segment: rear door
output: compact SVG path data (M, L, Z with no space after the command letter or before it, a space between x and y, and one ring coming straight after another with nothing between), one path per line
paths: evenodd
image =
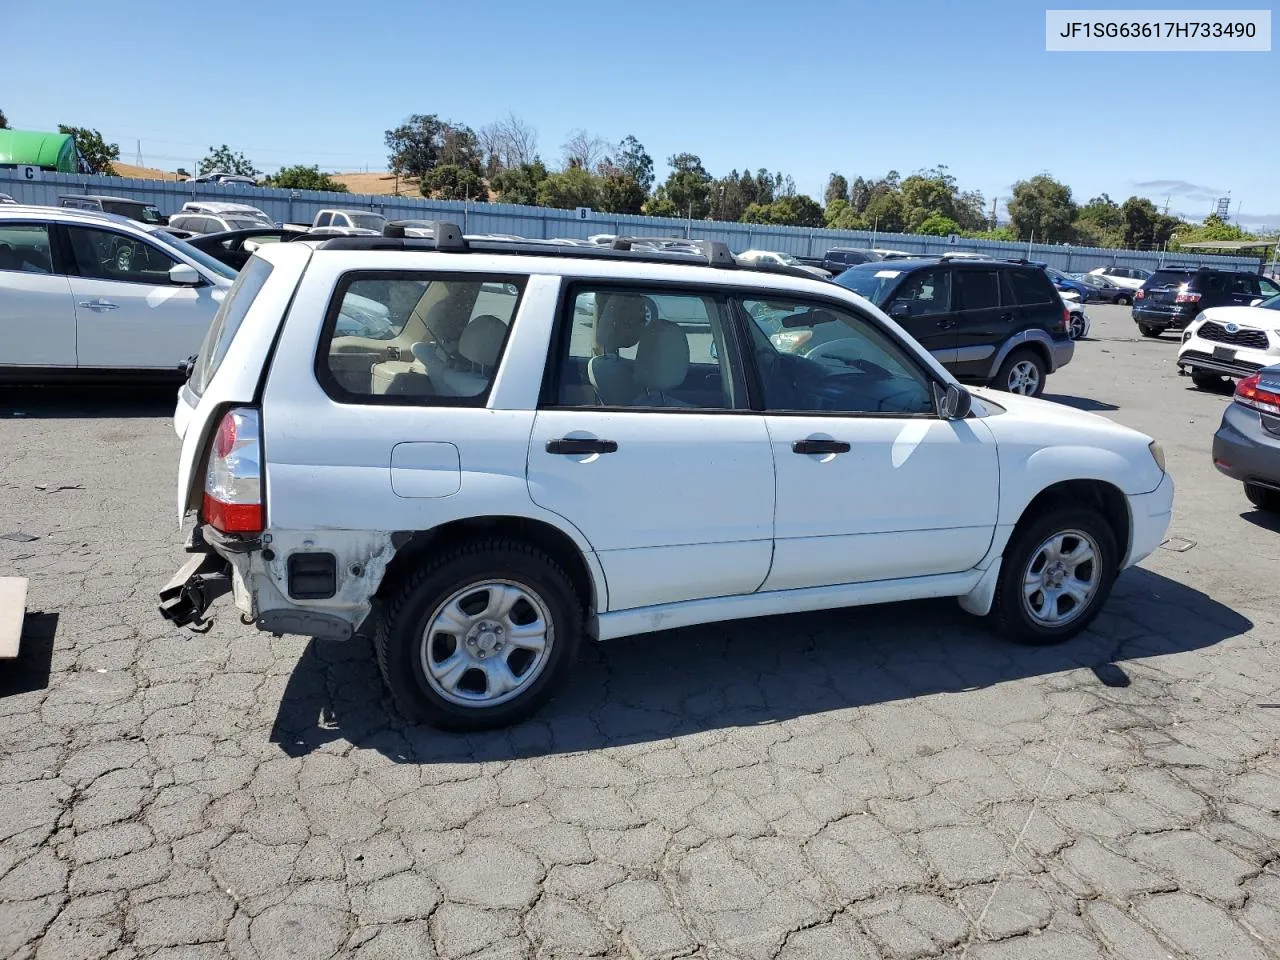
M989 376L993 356L1014 327L1017 308L1002 290L998 270L977 266L953 265L952 296L956 322L956 348L955 361L951 368L957 377L982 379Z
M79 367L86 368L171 370L197 351L217 308L223 289L207 283L195 287L172 284L167 271L179 261L157 246L134 235L105 228L68 225L64 228L75 270L70 282L75 304Z
M47 223L27 222L0 221L0 366L74 367L76 363L76 341L75 310L68 278L60 270L60 263L51 241L51 229Z
M551 370L533 426L528 451L528 490L533 502L571 521L593 545L608 581L610 610L750 593L758 589L768 573L771 558L774 499L773 460L763 418L747 409L742 373L728 328L731 314L727 299L715 290L628 287L583 283L569 287L551 348Z

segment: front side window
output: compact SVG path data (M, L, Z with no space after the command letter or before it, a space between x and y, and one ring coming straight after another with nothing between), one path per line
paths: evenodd
M4 271L49 274L53 272L48 225L42 224L0 223L0 271Z
M726 342L730 311L726 300L708 291L671 292L578 285L572 289L567 330L558 342L548 394L554 406L580 406L634 409L732 409L743 405L745 397L740 371L728 359L730 352Z
M893 294L890 303L891 310L897 303L905 303L909 316L931 316L949 312L950 282L950 271L942 268L920 270L909 276Z
M999 274L995 271L973 270L957 270L954 278L956 306L956 310L972 310L994 308L1000 306L999 291Z
M746 300L740 304L753 321L749 329L765 407L770 412L817 412L860 415L928 415L934 412L931 382L903 346L873 322L844 308L784 299Z
M169 271L178 261L156 247L136 237L101 229L68 225L67 230L70 237L73 257L78 274L83 278L159 285L170 285Z
M340 282L331 303L316 370L328 394L341 401L400 404L483 406L492 386L523 287L523 279L500 279L473 274L455 275L400 273L350 274Z

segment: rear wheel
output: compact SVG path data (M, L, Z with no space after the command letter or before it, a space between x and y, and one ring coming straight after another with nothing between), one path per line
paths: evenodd
M1079 315L1073 313L1071 316L1070 331L1070 335L1073 340L1078 340L1084 337L1085 327L1083 318Z
M1223 382L1223 377L1219 375L1210 373L1193 370L1191 373L1191 378L1195 387L1202 390L1215 390L1220 388Z
M1130 305L1132 303L1132 299L1127 296L1123 295L1118 297L1115 301L1116 304L1126 306Z
M1152 325L1139 322L1138 327L1143 336L1147 337L1156 338L1160 337L1162 332L1162 328Z
M1280 512L1280 492L1257 484L1245 483L1244 488L1246 497L1258 509L1270 512Z
M406 717L448 730L483 730L509 725L530 716L548 699L575 661L582 635L582 607L567 575L551 557L523 542L486 538L442 551L408 580L390 606L375 638L379 668L398 708Z
M1043 391L1047 374L1044 362L1037 353L1031 350L1022 349L1012 352L1000 367L993 384L998 389L1026 396L1038 397Z
M1067 640L1085 629L1098 613L1111 590L1118 566L1118 548L1109 524L1098 511L1079 507L1058 507L1018 527L1004 555L991 615L995 628L1014 642L1035 645L1051 644Z

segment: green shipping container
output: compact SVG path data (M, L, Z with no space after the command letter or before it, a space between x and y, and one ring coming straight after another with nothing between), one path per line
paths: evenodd
M0 129L0 165L7 166L34 165L50 171L73 173L81 172L73 137L66 134Z

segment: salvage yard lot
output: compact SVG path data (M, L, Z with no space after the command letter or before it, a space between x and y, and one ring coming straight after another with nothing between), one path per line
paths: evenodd
M174 503L173 390L0 391L0 533L37 537L0 540L0 572L31 578L22 662L0 666L0 957L526 957L912 957L947 954L975 958L1280 957L1280 522L1251 510L1239 486L1214 472L1207 451L1227 396L1197 392L1174 373L1175 339L1142 339L1123 307L1090 307L1094 335L1048 383L1047 395L1144 431L1163 443L1178 489L1170 543L1121 578L1103 615L1083 637L1056 648L1016 648L994 639L949 601L745 621L644 636L589 649L565 692L533 721L502 732L459 737L405 724L391 712L367 644L323 645L257 633L223 599L207 635L183 634L157 616L154 594L182 560Z

